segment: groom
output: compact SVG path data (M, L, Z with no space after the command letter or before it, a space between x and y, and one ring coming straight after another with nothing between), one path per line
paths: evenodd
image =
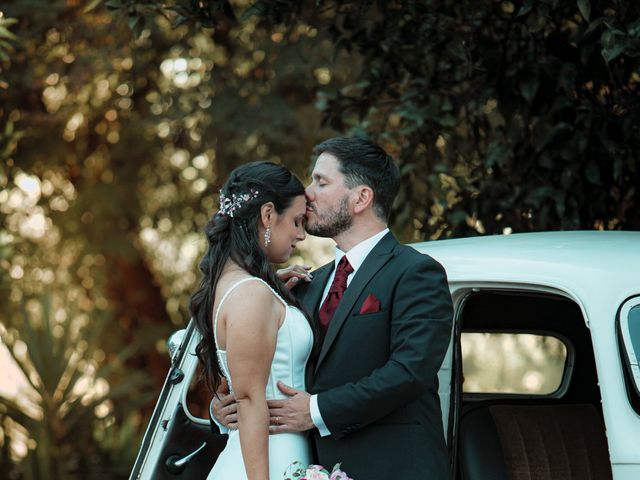
M332 238L337 244L335 260L315 271L311 283L299 281L295 291L319 326L322 340L320 349L307 365L306 393L281 384L279 388L291 398L270 401L271 433L311 431L319 463L330 469L336 463L341 462L343 470L356 480L384 480L392 478L412 478L449 479L450 469L442 423L437 376L451 337L452 327L452 304L444 269L433 259L399 243L387 227L388 216L400 182L398 168L382 148L366 140L355 138L332 138L318 145L314 151L318 155L312 174L312 182L307 188L307 230L310 234Z

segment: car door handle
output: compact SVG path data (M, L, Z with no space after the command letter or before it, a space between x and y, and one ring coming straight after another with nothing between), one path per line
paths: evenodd
M168 471L173 474L178 474L182 472L186 466L189 461L202 450L206 447L207 443L203 442L201 446L191 453L182 458L178 455L173 455L168 457L165 463L165 465Z

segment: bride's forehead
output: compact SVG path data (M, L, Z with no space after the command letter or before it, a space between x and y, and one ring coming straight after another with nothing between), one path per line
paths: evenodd
M307 204L305 195L299 195L294 197L288 207L282 213L285 215L290 215L295 216L304 215L306 212L306 206Z
M306 197L303 195L298 195L300 196L296 196L291 205L292 209L296 211L296 213L300 213L300 212L304 214L306 210Z

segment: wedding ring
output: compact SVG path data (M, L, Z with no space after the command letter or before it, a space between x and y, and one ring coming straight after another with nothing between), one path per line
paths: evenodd
M279 425L279 417L277 416L275 417L276 423L276 425Z

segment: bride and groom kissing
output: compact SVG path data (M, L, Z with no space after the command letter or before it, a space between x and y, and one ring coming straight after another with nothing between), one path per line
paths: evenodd
M450 468L443 430L437 376L452 334L452 305L445 272L435 260L399 243L387 227L388 215L400 184L399 172L391 157L377 144L358 138L332 138L316 146L312 182L307 188L285 167L267 162L248 163L235 169L220 191L220 208L204 229L210 246L199 266L204 278L189 307L203 339L197 349L208 386L215 392L211 413L223 431L229 431L227 444L207 478L212 479L280 480L292 462L319 463L329 468L339 462L350 477L359 480L385 480L393 478L448 479ZM286 262L298 242L305 239L305 229L310 234L332 238L336 243L336 259L310 274L300 265L276 272L273 265Z

